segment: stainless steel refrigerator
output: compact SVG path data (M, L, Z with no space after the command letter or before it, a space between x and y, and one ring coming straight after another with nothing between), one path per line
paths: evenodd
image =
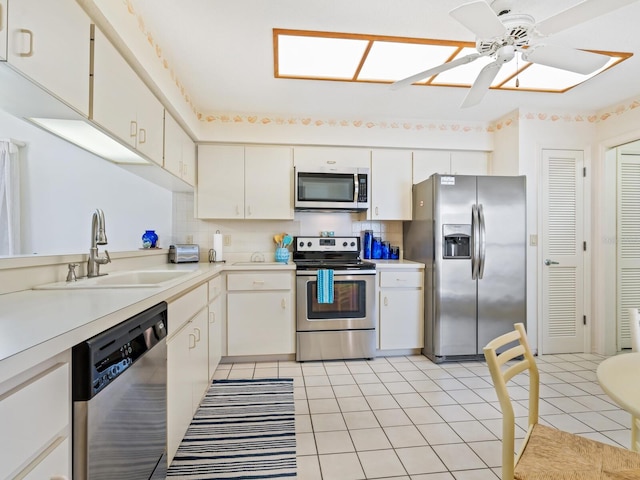
M526 322L526 201L524 176L475 176L434 174L428 179L413 186L413 219L403 223L404 258L425 263L424 346L423 353L435 362L482 358L482 349L490 340L513 329L513 323Z

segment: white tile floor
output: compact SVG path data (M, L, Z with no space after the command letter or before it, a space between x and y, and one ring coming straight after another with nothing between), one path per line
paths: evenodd
M363 479L430 480L490 480L499 478L501 457L501 413L485 362L448 363L436 365L423 356L378 357L374 361L282 362L220 364L213 378L293 377L295 398L298 476L299 480L352 480ZM540 414L542 423L611 444L628 448L630 443L630 415L618 408L599 387L595 373L598 363L605 357L585 354L538 356L537 361L541 377ZM520 438L524 435L527 419L527 383L510 387L510 393L522 408L517 411Z

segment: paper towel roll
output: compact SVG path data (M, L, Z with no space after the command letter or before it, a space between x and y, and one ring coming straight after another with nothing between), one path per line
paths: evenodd
M224 260L223 253L223 235L218 232L213 235L213 249L215 252L215 260L218 262Z

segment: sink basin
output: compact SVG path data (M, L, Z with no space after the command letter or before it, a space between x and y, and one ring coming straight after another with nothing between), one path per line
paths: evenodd
M173 281L183 278L187 275L192 274L197 270L142 270L138 271L130 271L116 272L97 277L87 278L82 278L74 282L60 282L41 285L33 288L36 289L88 289L111 288L145 288L165 286Z

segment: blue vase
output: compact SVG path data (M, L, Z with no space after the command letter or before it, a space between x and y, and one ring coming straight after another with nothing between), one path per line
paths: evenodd
M144 234L142 236L143 248L156 248L158 239L158 235L156 234L154 230L146 230Z

